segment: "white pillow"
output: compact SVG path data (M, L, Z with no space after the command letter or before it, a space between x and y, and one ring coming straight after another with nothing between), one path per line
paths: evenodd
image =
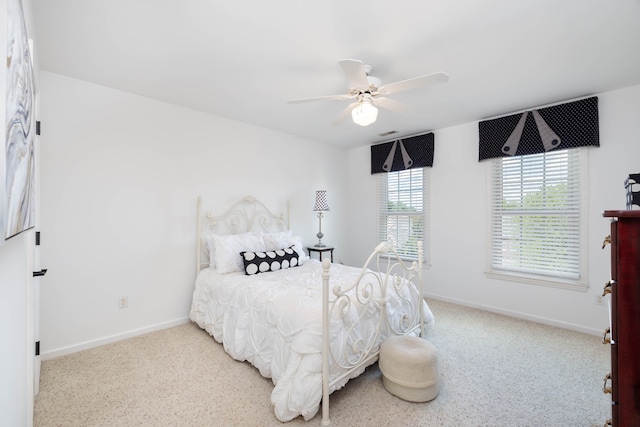
M288 229L288 231L272 233L264 233L263 236L265 246L265 250L270 251L276 250L288 247L292 244L288 242L292 239L292 231Z
M311 258L305 253L300 236L292 236L293 243L294 249L295 249L299 256L299 265L302 265L303 262Z
M240 252L247 251L251 252L266 251L264 241L261 237L249 232L231 235L221 235L213 234L212 237L216 271L222 274L238 271L242 271L244 267Z
M300 236L294 236L292 230L275 233L264 233L263 237L265 245L265 250L272 251L284 248L287 248L293 245L298 255L300 265L309 258L304 251Z
M215 261L214 252L215 254L213 243L213 234L208 234L202 237L202 243L204 250L209 259L209 268L215 268Z

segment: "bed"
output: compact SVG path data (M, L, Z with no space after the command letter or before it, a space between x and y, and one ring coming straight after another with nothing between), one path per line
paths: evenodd
M219 216L202 210L202 198L198 198L197 276L189 318L223 345L225 351L236 360L249 362L274 383L271 399L276 419L285 422L301 416L308 421L316 415L322 402L322 425L329 425L329 395L377 361L380 343L390 335L422 335L434 324L434 318L423 297L421 282L421 263L406 264L386 243L377 246L363 267L359 268L312 259L305 255L301 240L290 228L288 208L286 214L275 215L255 198L250 196L237 201Z

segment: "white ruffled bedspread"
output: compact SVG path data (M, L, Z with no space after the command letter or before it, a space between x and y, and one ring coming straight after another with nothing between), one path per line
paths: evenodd
M319 409L322 395L322 266L318 260L308 260L300 267L248 276L241 272L221 274L210 268L203 269L197 277L190 314L190 318L223 345L226 352L235 359L252 363L264 377L271 378L275 386L271 397L276 417L281 421L288 421L300 415L306 420L312 419ZM350 286L357 278L362 269L333 263L330 270L330 288L337 285ZM372 319L359 324L356 334L365 340L374 335L374 325L378 319L375 314ZM344 334L344 326L353 322L346 316L338 321L332 320L331 329L331 343ZM402 314L398 304L391 300L387 305L387 312L392 322L398 323ZM424 307L425 323L429 328L434 322L433 315L425 302ZM331 363L330 370L332 379L344 370ZM331 388L331 392L341 388L350 378L346 378ZM364 366L360 370L351 374L351 379L364 372Z

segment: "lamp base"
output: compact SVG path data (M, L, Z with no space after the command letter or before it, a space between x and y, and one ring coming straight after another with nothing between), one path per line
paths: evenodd
M326 247L326 245L319 241L316 245L315 243L315 247L320 248Z
M314 245L316 246L314 247L325 247L326 245L321 242L322 237L323 239L324 234L320 231L319 231L316 236L318 237L318 243Z

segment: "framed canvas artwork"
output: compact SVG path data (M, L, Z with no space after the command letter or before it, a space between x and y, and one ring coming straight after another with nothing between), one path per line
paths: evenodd
M3 208L3 236L5 240L35 226L35 99L33 69L21 0L7 0L6 31L6 63L5 78L6 82L5 105L4 163Z

